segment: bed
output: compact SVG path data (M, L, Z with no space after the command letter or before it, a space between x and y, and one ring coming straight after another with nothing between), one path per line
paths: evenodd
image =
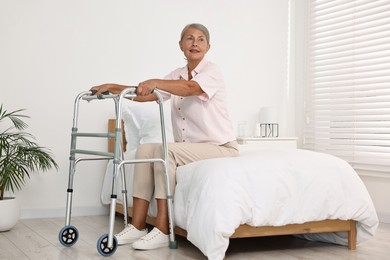
M357 244L374 236L378 223L376 212L370 197L363 183L355 172L346 162L331 155L300 149L261 149L257 146L249 145L240 145L240 156L235 158L222 158L206 160L189 164L178 168L177 181L174 197L175 232L179 235L184 236L197 247L210 259L223 259L229 244L229 239L247 237L286 235L296 235L307 239L344 245L351 249L356 249ZM124 126L124 139L127 139L125 158L132 159L136 148L140 143L159 141L152 139L159 135L150 126L159 126L156 104L152 103L142 107L136 102L124 104L123 112ZM105 183L102 190L102 201L108 205L111 185L112 163L108 162ZM126 165L127 187L131 195L132 165ZM148 222L153 225L156 214L155 203L150 204ZM115 120L109 120L109 131L115 130ZM165 108L166 122L170 121L169 105ZM122 206L118 198L117 212L123 213ZM171 129L167 126L168 140ZM109 144L109 149L113 148L112 139ZM129 206L133 204L129 196ZM133 213L130 206L129 217Z

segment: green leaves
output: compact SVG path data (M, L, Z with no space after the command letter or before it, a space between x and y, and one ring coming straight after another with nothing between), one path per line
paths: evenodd
M11 120L15 128L19 130L23 130L27 128L29 126L20 118L29 118L28 116L21 114L18 113L25 110L26 109L20 109L9 113L5 110L3 109L3 105L1 105L0 108L0 123L3 119L7 119L7 118Z
M36 138L27 132L22 131L29 126L21 119L29 117L19 113L25 109L18 110L8 113L1 104L0 109L0 126L4 119L9 119L12 124L12 126L0 131L0 200L2 200L5 191L13 191L20 190L30 176L30 172L39 170L46 171L54 167L58 170L58 166L53 158L51 153L46 149L39 146L35 141L31 140Z

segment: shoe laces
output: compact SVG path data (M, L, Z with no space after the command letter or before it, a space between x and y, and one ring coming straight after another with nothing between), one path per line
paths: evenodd
M116 235L117 237L122 236L134 229L136 228L132 225L131 224L127 224L127 225L121 232Z
M155 228L153 228L153 230L141 238L141 240L145 240L148 241L153 239L158 236L158 235L163 234L159 229Z

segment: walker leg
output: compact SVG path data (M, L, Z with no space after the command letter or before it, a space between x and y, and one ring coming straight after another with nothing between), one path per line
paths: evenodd
M168 195L170 196L167 196L168 208L169 226L169 233L170 231L169 238L169 248L172 249L177 249L177 242L175 238L174 227L173 209L173 205L172 200L173 200L172 195Z
M66 226L70 225L71 213L72 203L72 199L73 189L69 189L68 187L67 192L67 196L66 211L65 224Z
M65 221L65 225L68 226L70 225L72 204L73 190L73 178L75 170L75 164L73 159L71 159L69 172L69 176L67 192L66 212Z
M98 239L97 244L97 249L100 254L105 257L110 256L115 253L116 250L118 246L118 242L113 233L114 233L115 210L116 202L116 195L113 194L111 197L110 215L109 222L109 232L108 234L104 234Z
M169 248L173 249L177 249L177 243L175 239L174 226L173 203L173 197L170 190L170 179L168 167L169 163L167 162L169 161L168 154L168 146L166 138L165 127L163 107L163 100L161 95L157 90L156 96L158 97L159 103L160 118L162 138L163 160L162 165L163 163L164 172L166 180L167 203L168 208L169 230L170 234L169 235Z
M116 195L112 195L111 200L110 210L109 221L109 225L108 242L108 247L112 247L113 246L114 232L115 215L116 203Z
M122 186L122 190L123 206L124 224L126 227L128 223L128 208L127 193L126 180L125 175L125 171L122 166L120 169L121 174Z

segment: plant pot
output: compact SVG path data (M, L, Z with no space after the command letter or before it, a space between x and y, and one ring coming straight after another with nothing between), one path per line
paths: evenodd
M5 200L0 200L0 232L5 231L7 231L14 227L17 223L20 217L20 207L18 202L16 198L12 197L13 198L7 197L3 199Z

